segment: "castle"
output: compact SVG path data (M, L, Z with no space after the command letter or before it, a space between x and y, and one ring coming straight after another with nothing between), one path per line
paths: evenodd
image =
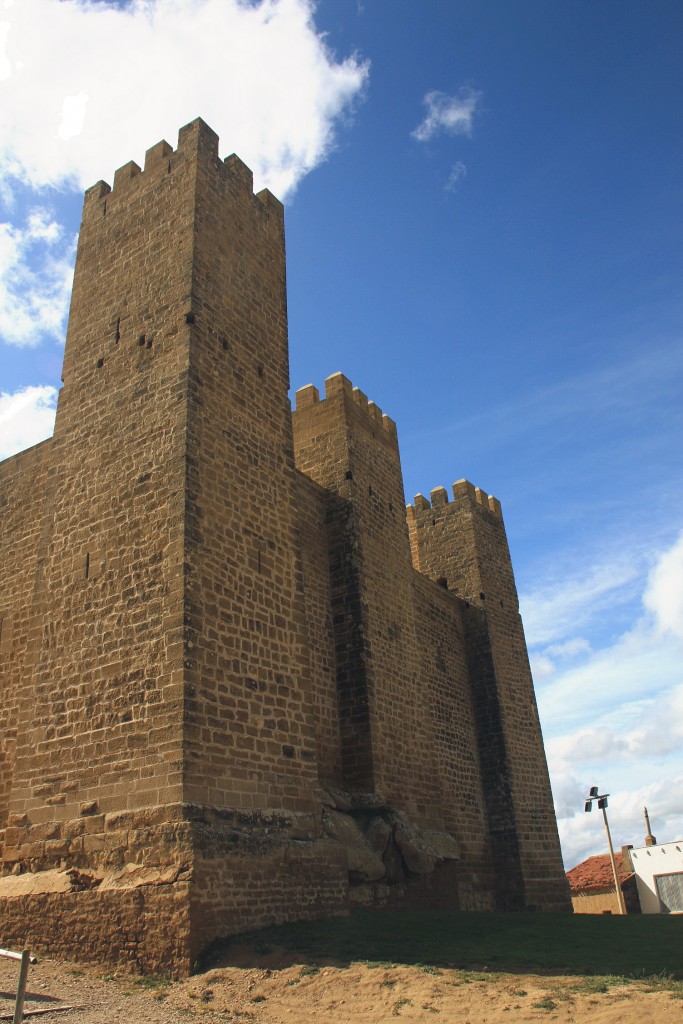
M86 193L54 437L0 464L0 932L4 945L25 945L153 972L184 974L212 940L272 922L344 912L351 904L496 909L570 909L512 568L499 503L464 480L405 506L395 424L340 373L327 378L324 397L311 385L297 392L295 412L290 411L283 208L267 190L254 195L250 170L235 156L219 160L217 135L198 119L180 130L177 149L162 141L147 151L144 172L132 161Z

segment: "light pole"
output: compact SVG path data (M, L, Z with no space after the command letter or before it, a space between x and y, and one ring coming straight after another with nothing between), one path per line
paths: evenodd
M598 806L602 811L607 837L611 865L615 884L615 888L619 907L619 913L623 915L627 913L623 894L619 880L611 837L606 813L606 809L608 805L608 794L599 795L597 786L593 786L585 803L584 810L589 813L592 809L593 800L597 800Z

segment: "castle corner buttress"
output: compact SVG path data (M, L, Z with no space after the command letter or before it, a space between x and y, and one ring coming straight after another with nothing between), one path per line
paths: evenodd
M353 905L562 910L570 908L531 676L500 504L464 479L405 508L396 425L341 374L297 391L295 413L290 410L283 207L267 190L254 195L251 172L236 156L219 159L217 135L199 119L181 129L176 150L162 141L147 152L144 169L131 162L86 192L54 437L0 463L0 928L4 943L128 966L146 973L185 974L212 940L280 921L334 915Z

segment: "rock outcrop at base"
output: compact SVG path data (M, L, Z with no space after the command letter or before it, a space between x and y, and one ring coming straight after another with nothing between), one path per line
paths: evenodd
M412 824L405 814L384 804L379 796L372 794L348 794L325 788L323 794L322 828L328 837L345 848L348 861L349 883L351 887L368 885L388 887L400 883L410 883L411 879L427 879L442 863L459 861L460 853L456 840L448 832L421 829Z

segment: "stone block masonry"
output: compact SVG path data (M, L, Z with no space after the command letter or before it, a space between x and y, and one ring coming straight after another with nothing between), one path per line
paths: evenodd
M143 171L131 162L85 195L55 433L51 439L0 464L0 932L17 942L156 972L185 974L205 946L219 937L278 921L342 912L349 904L569 908L544 756L500 505L462 480L450 502L441 488L405 511L396 425L340 373L328 378L323 399L312 385L297 392L295 414L290 411L283 206L267 191L254 195L250 170L235 156L220 160L216 133L198 119L181 130L176 150L163 141L148 150Z

